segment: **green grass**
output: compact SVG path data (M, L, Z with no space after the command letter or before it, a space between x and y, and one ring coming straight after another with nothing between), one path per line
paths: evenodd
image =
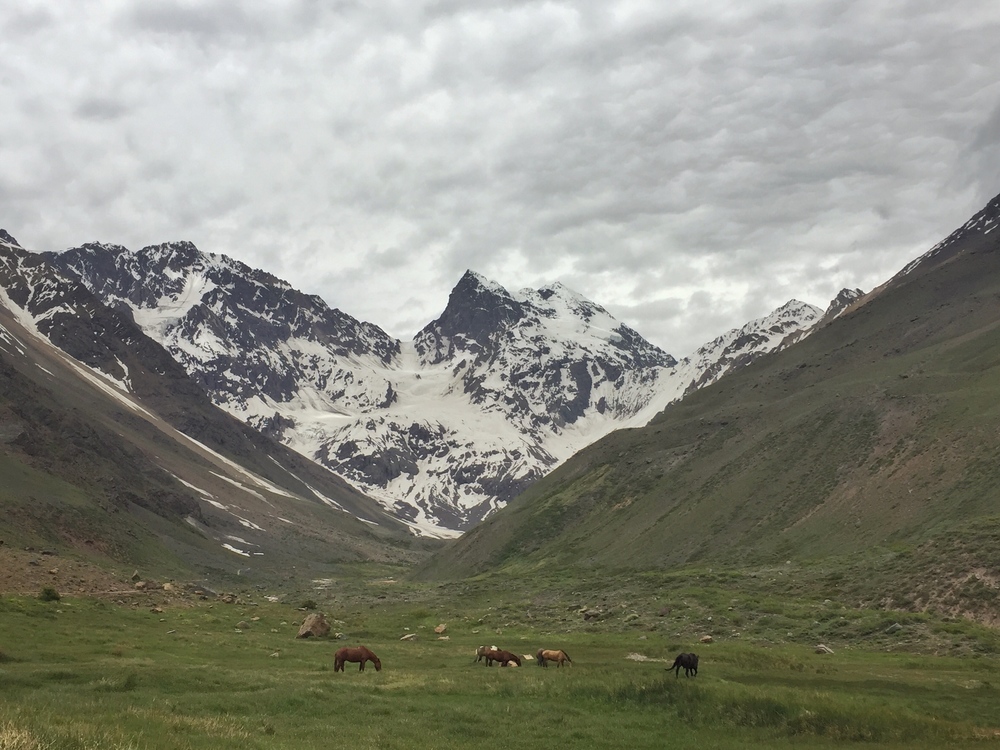
M332 747L385 748L533 748L557 745L642 748L830 747L848 743L874 747L980 747L1000 732L1000 658L965 648L961 657L932 655L951 643L987 643L992 634L969 623L862 610L780 595L770 577L746 578L754 584L741 594L727 573L681 575L508 581L505 587L488 578L438 586L340 578L314 596L346 640L295 640L302 611L244 594L244 605L204 602L155 612L81 598L47 603L32 597L0 598L0 633L17 633L16 646L7 641L0 664L0 750L130 749L246 747L251 749ZM540 669L528 660L522 669L487 668L474 662L474 647L489 642L526 655L542 646L566 649L574 660L573 667ZM383 671L333 673L332 654L339 645L363 642L381 656ZM665 669L679 650L696 650L702 658L698 678L677 678ZM902 617L911 648L901 649L883 633L885 623ZM817 621L837 653L823 656L812 653ZM577 610L584 605L606 610L601 619L585 621ZM714 644L698 644L696 637L708 627L717 634ZM433 626L446 623L448 640L439 640ZM654 613L666 599L673 605L668 615ZM418 634L414 642L399 641L406 632Z

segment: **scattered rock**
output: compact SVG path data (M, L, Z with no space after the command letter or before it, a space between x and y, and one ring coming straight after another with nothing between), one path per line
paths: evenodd
M904 629L900 623L896 622L887 628L885 632L888 634L892 634Z
M450 636L445 635L437 637L437 640L442 641L448 641L450 640Z
M136 581L134 585L135 590L142 590L146 589L147 585L146 582L142 581Z
M587 609L582 612L585 621L600 619L602 613L598 610L591 609Z
M402 641L411 641L417 639L417 634L413 633L409 633L404 635L399 639Z
M713 642L713 637L710 635L703 635L699 640L700 643L708 644Z
M447 629L447 625L442 623L443 624L440 624L434 628L434 632L438 634L443 634Z
M162 589L167 592L171 592L175 591L176 587L171 583L167 582L162 585Z
M672 611L670 607L663 607L658 611L657 616L660 617L666 617L670 615Z
M824 644L818 644L815 649L815 653L820 654L833 654L834 652L833 650Z
M245 621L241 621L237 623L236 628L242 631L247 630L251 627L249 623Z
M302 638L315 637L319 638L327 636L330 632L331 628L325 617L322 613L310 613L303 621L295 638Z
M140 574L139 574L138 570L135 570L132 575L131 578L132 581L139 581L141 578Z

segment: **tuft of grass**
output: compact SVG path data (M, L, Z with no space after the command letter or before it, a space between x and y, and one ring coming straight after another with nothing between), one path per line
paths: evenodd
M94 688L99 692L107 692L118 693L135 691L139 684L138 674L131 672L123 676L117 677L102 677L95 683Z

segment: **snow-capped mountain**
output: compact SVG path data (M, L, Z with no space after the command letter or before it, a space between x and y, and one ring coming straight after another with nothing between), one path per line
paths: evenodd
M222 408L338 473L424 533L451 535L473 525L579 449L617 428L642 424L673 400L778 347L791 335L807 331L821 317L820 309L794 300L766 317L723 335L679 362L598 306L560 284L513 293L475 273L467 272L455 287L444 312L408 342L400 342L372 324L361 322L271 275L224 256L203 253L186 241L148 247L136 253L115 245L90 244L44 258L81 281L111 307L129 311L148 336L161 343Z
M0 231L0 433L5 434L6 478L30 476L39 489L7 492L6 502L26 519L38 514L47 534L74 540L114 557L128 547L165 543L184 563L228 571L235 558L267 558L266 566L303 566L318 558L398 560L416 550L411 528L338 476L213 405L204 389L190 378L182 365L133 321L129 309L113 310L71 275L54 267L46 257L24 250L10 234ZM69 513L54 510L68 500Z
M731 330L699 348L685 364L691 369L691 380L685 392L699 388L714 382L731 370L747 365L762 354L779 349L790 335L809 330L824 313L820 308L797 300L792 300L762 319L752 321L740 328Z

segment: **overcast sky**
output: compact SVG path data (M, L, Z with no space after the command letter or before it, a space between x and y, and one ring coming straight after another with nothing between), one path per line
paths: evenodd
M471 268L513 290L560 281L600 304L676 357L794 297L824 307L841 287L871 289L953 230L1000 191L1000 3L984 0L804 0L793 2L691 0L495 1L176 0L23 1L0 4L0 224L29 249L58 251L93 240L139 248L181 238L275 274L332 305L406 340L440 313L461 273Z

